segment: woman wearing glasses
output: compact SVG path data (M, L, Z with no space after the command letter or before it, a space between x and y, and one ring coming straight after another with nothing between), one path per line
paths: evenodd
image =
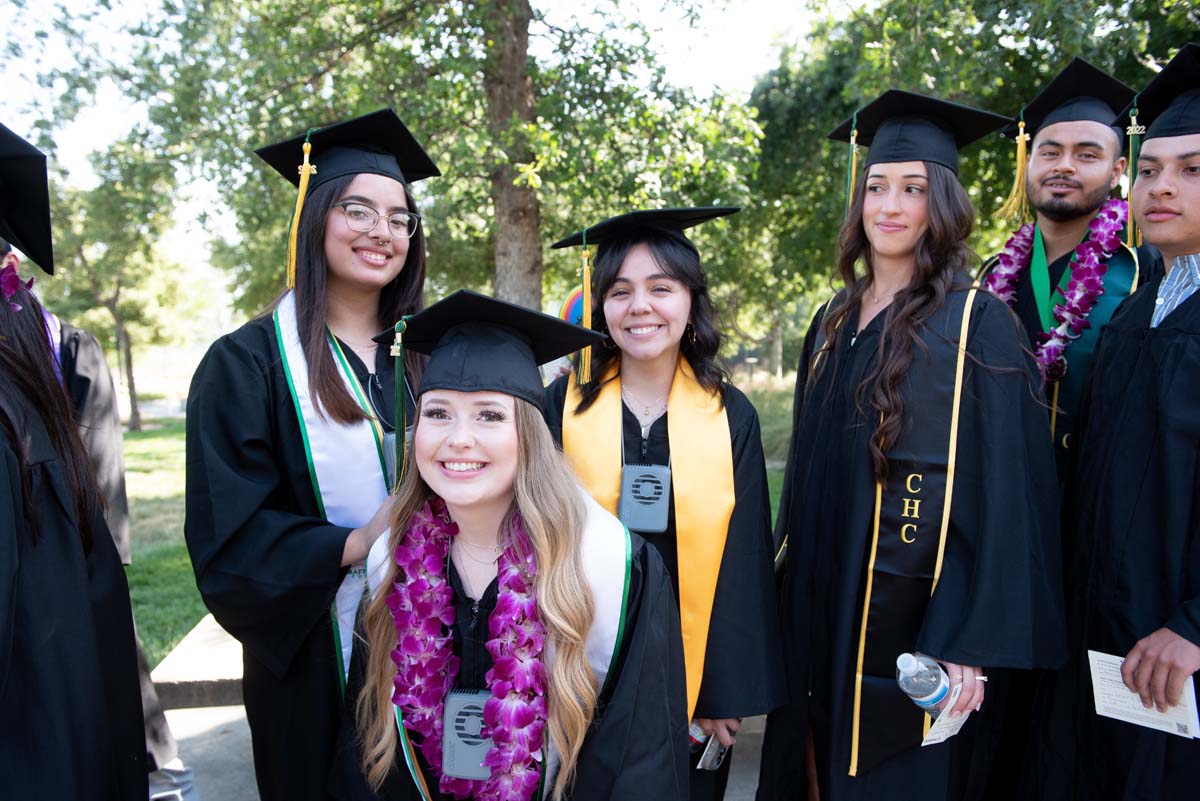
M392 110L383 110L259 150L260 157L300 188L289 251L288 288L269 311L213 344L194 376L188 402L186 536L201 595L217 621L243 644L245 704L251 729L258 786L263 801L327 798L324 789L333 756L357 610L365 585L364 559L374 539L385 530L391 509L388 490L395 480L390 460L399 420L414 418L396 407L394 358L371 337L422 306L425 266L424 237L409 183L440 173ZM413 363L408 374L418 377L420 365Z

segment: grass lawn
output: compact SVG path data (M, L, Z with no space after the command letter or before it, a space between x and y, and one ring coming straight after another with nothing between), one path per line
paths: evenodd
M142 432L127 432L124 436L127 488L129 498L132 562L127 572L135 619L149 664L155 666L206 613L197 589L183 538L184 504L184 420L147 420Z

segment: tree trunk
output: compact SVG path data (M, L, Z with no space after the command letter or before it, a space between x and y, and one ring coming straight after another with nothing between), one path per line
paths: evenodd
M123 360L130 405L130 412L128 430L136 432L142 430L141 420L135 384L131 344L129 334L122 320L114 310L115 330L118 348Z
M483 4L487 52L484 74L489 126L498 161L491 171L491 196L495 213L494 255L495 261L495 291L499 297L541 310L542 246L540 235L540 205L536 189L527 185L516 185L517 165L529 163L534 158L522 126L536 121L532 82L528 72L528 34L532 11L527 0L488 0Z
M770 369L777 379L782 378L784 373L783 354L784 337L783 332L783 316L778 301L774 306L772 312L772 330L770 360Z

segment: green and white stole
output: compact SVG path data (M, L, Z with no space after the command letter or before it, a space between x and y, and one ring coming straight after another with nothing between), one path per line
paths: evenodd
M308 368L299 337L294 292L288 292L279 303L273 315L276 337L290 393L297 414L314 492L322 518L335 525L356 529L368 522L386 498L390 484L383 449L383 432L337 340L327 330L327 339L346 389L370 418L351 425L337 423L320 412L310 391ZM338 589L331 606L331 624L338 664L338 678L343 694L349 669L356 615L366 584L366 564L358 563L351 566Z
M580 493L587 511L581 544L581 563L593 595L595 615L586 640L586 656L604 696L615 677L610 675L621 649L626 632L632 560L630 533L624 525L580 488ZM424 801L436 799L437 785L427 783L416 757L416 750L402 721L401 710L397 707L395 711L402 753L415 786ZM390 536L385 535L375 540L367 559L367 573L370 593L374 597L386 580L392 559ZM543 798L545 788L553 783L561 759L552 748L548 730L546 730L541 788L533 799ZM545 656L548 671L554 657L552 649L547 645Z

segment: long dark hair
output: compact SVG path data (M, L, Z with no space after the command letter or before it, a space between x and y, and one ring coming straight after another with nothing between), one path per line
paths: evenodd
M699 384L714 395L729 377L718 358L723 337L716 309L709 296L707 278L694 245L680 233L653 228L629 230L614 238L605 240L597 250L592 277L592 328L607 333L608 325L603 312L604 298L612 287L629 252L638 244L646 244L658 268L683 284L691 296L690 322L680 342L681 355L687 359ZM592 380L581 387L581 401L575 410L576 414L583 412L594 403L604 383L603 378L615 360L619 359L620 351L606 341L604 346L592 347Z
M331 180L313 189L305 202L298 226L295 295L299 336L309 371L310 393L317 399L323 412L340 424L353 424L368 417L345 388L326 338L326 284L328 265L325 254L325 220L356 175L350 175ZM403 316L423 309L426 265L424 226L419 226L410 240L405 265L397 277L382 289L377 322L380 331L392 326ZM411 387L418 384L424 360L415 353L406 353L405 366ZM405 184L404 191L409 212L420 214L409 188Z
M74 507L75 519L81 544L86 554L91 551L94 536L93 521L102 510L102 503L86 449L80 437L72 407L53 366L56 355L52 353L40 304L31 292L22 285L11 299L23 308L15 312L6 301L0 300L0 424L8 438L17 457L23 507L35 544L40 532L37 507L33 495L29 451L21 422L7 404L21 398L39 412L53 449L63 466Z
M942 165L925 162L928 179L928 228L917 244L913 274L909 285L897 293L885 313L877 363L857 389L859 403L870 388L870 405L880 418L870 444L874 473L879 482L887 481L887 451L896 444L904 424L902 384L912 362L914 347L925 348L919 330L944 303L957 275L969 275L977 258L966 242L973 228L974 212L970 199L953 172ZM823 320L824 349L831 348L841 326L857 311L873 279L871 248L863 226L863 206L867 176L865 172L857 182L854 199L839 234L837 271L845 287L836 306L830 309ZM860 275L856 267L861 260L866 270Z

